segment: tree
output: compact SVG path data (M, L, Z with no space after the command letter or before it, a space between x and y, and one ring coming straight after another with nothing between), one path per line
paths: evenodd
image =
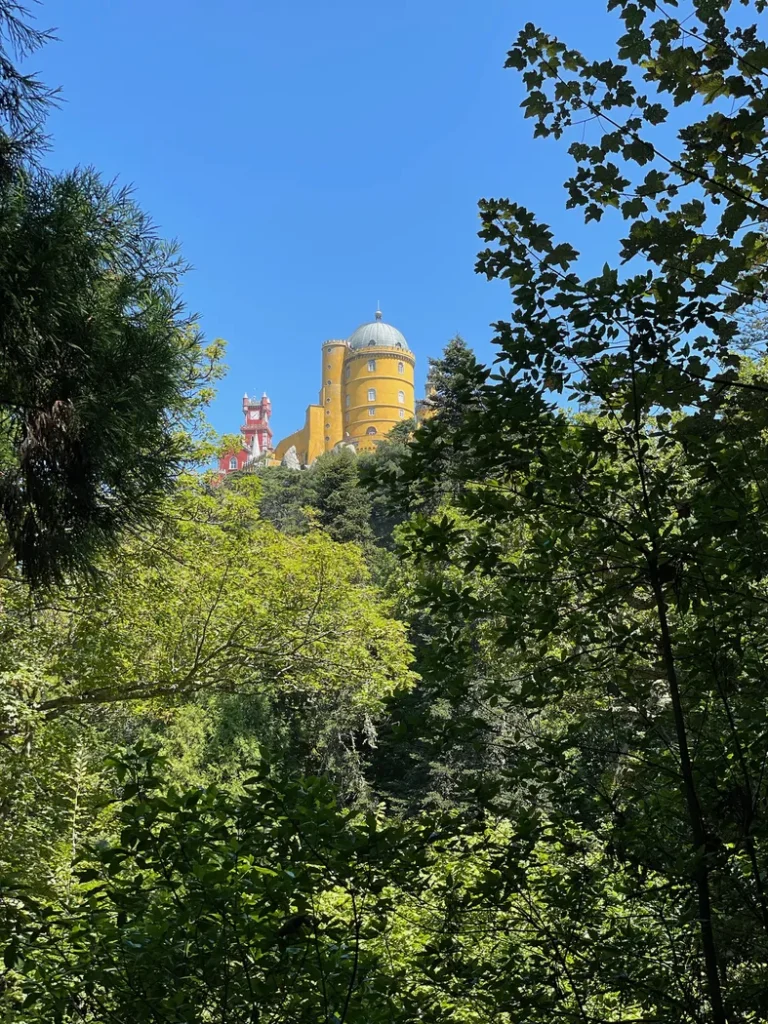
M501 369L484 391L483 428L475 433L470 471L480 483L457 497L478 528L470 533L442 519L415 530L414 547L426 561L444 557L461 572L480 568L499 588L480 604L469 587L424 595L427 606L465 621L478 616L504 623L497 636L519 665L518 701L531 720L509 774L534 802L554 806L563 833L585 815L604 843L605 869L623 877L628 900L648 901L648 876L657 873L675 899L663 907L650 893L651 915L668 926L667 958L683 964L690 980L665 1011L683 1020L739 1021L765 1012L766 906L766 731L758 707L765 682L761 659L766 540L765 368L744 363L735 350L743 319L764 295L766 239L759 227L768 220L763 63L765 44L730 4L698 5L685 20L656 5L610 0L623 22L616 60L593 62L530 24L523 29L507 63L524 74L526 115L536 119L536 135L557 139L584 121L596 136L569 146L578 168L566 184L568 206L583 209L587 223L617 209L628 223L616 265L586 279L578 273L578 253L521 205L505 200L483 200L480 272L511 283L514 317L496 325ZM648 961L639 956L629 967L629 989L647 1014L659 1004ZM429 473L440 451L426 430L415 439L416 457ZM687 118L670 153L664 147L669 100ZM557 408L561 397L590 413L576 416Z
M45 583L87 570L96 554L126 529L151 517L181 466L188 448L182 427L216 371L217 346L206 353L182 309L177 290L181 266L174 247L161 242L127 190L104 184L91 170L58 176L22 173L0 190L0 507L4 526L3 562L16 561L31 583Z
M373 789L410 816L440 808L476 813L479 807L495 815L508 814L521 806L519 785L509 779L508 762L525 721L515 694L520 668L514 651L509 651L500 634L504 618L494 619L493 612L504 599L504 584L485 567L472 566L455 557L457 550L471 548L476 532L478 542L484 543L487 534L448 502L431 521L417 516L397 531L399 560L389 585L398 616L408 623L410 639L415 651L416 686L397 690L387 702L387 714L380 726L377 747L371 756L370 778ZM442 543L422 549L428 523L436 530L449 532L456 549L446 549Z
M298 471L279 466L261 468L258 472L261 488L259 500L259 510L262 517L284 533L295 535L307 532L310 528L311 520L306 511L313 506L314 493L312 482L312 470Z
M20 915L16 942L6 948L5 963L19 969L5 999L24 1020L76 1019L243 1022L268 1018L277 1021L392 1021L404 998L397 983L406 981L387 954L385 934L393 911L391 880L397 874L403 882L420 871L419 847L395 825L387 825L374 814L353 819L337 806L332 789L322 779L272 779L267 771L251 778L243 795L236 798L211 788L183 794L159 789L158 764L140 748L136 755L113 761L123 786L119 837L89 852L78 867L83 886L64 904L51 906L41 928L27 934L23 927L35 909L29 900Z
M4 667L10 674L19 663L35 669L35 712L52 719L77 708L191 695L207 689L225 693L253 687L300 695L308 719L312 696L343 699L353 717L371 712L384 693L408 679L408 655L401 630L367 586L365 566L357 550L338 545L317 529L304 537L290 538L260 520L250 485L259 481L245 477L238 487L210 493L189 479L165 509L166 523L136 535L101 563L99 576L87 587L58 594L54 603L34 602L22 583L7 583L4 594Z
M27 21L28 11L15 0L0 0L0 186L8 183L23 164L36 156L45 141L43 130L45 115L56 94L54 90L49 89L34 75L22 73L15 62L27 58L53 37L51 33L34 27Z
M430 439L430 447L437 457L428 474L423 463L419 464L419 483L423 490L429 485L429 493L422 498L422 508L433 512L444 499L458 492L467 482L465 467L472 452L482 404L483 387L488 377L488 370L478 362L474 354L458 334L448 343L439 359L430 359L427 383L428 400L433 415L425 420L422 428Z
M335 541L366 544L372 539L370 524L371 509L369 496L359 484L359 472L357 456L346 448L338 453L329 453L320 457L312 470L313 504L318 514L318 522Z
M405 823L378 812L354 813L340 809L331 786L319 778L283 777L262 769L250 778L240 795L200 787L181 793L163 786L163 765L141 746L111 761L117 779L119 821L113 837L83 850L67 897L44 901L6 883L3 892L15 932L5 944L2 1006L21 1022L98 1020L244 1024L267 1017L277 1024L334 1020L344 1024L437 1024L448 1019L470 1024L599 1020L641 1020L650 1002L652 1019L664 1019L687 980L682 962L659 962L658 943L666 940L663 923L647 919L603 870L599 846L584 828L541 827L533 816L518 819L514 830L497 821L459 826L449 816ZM656 953L656 969L647 979L669 987L641 1005L623 985L623 968L634 956L649 961ZM595 963L582 955L585 931L601 956Z
M430 358L427 379L427 391L430 408L442 417L444 426L455 429L460 426L468 409L482 400L480 388L485 378L472 351L460 335L456 335L448 342L440 358Z
M391 551L394 546L394 534L396 527L406 519L411 512L408 497L396 484L403 475L410 456L410 443L417 425L415 418L398 423L376 446L373 450L359 455L359 472L360 486L369 493L371 505L370 520L375 542L382 547Z
M0 596L0 873L12 874L33 889L46 891L70 884L73 857L85 841L110 830L109 798L102 772L103 761L140 737L163 749L171 782L183 788L212 783L237 793L255 762L267 760L278 770L322 773L336 781L343 798L353 804L366 798L362 762L375 737L384 698L396 688L411 686L410 653L403 628L370 584L362 554L352 545L338 545L317 529L301 537L287 537L259 519L253 493L259 478L252 475L211 495L201 483L189 479L163 510L161 524L137 533L99 561L96 577L43 599L20 580L3 582Z
M281 467L266 467L259 470L258 475L262 484L259 505L262 516L284 532L293 534L306 532L314 526L319 526L333 539L341 543L357 543L366 546L372 539L370 523L371 510L369 495L360 485L358 459L350 450L322 454L308 469L299 472Z
M379 455L363 462L362 479L374 496L379 515L395 524L416 512L434 512L442 502L461 489L471 477L466 473L477 432L483 430L482 407L483 386L488 377L488 370L480 364L461 337L457 336L446 345L441 359L431 359L427 385L430 415L421 422L418 431L414 433L415 424L400 424L390 434ZM429 449L431 462L425 459L411 460L410 442L416 435L422 439L421 450Z

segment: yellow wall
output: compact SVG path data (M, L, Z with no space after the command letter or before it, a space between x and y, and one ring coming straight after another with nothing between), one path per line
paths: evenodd
M291 447L295 447L299 461L302 466L310 465L324 450L323 432L324 426L324 408L319 405L309 405L307 409L304 427L280 441L275 450L275 457L279 462Z
M369 450L403 419L413 417L415 413L415 389L414 384L415 360L412 354L401 349L378 347L369 347L364 349L347 352L344 371L344 422L345 440L357 443L358 450ZM369 389L375 391L375 397L369 398ZM369 369L370 360L375 363L375 369ZM370 428L375 428L376 434L368 434ZM399 392L403 392L403 402L399 401ZM372 408L376 414L369 414ZM401 364L403 372L398 372Z
M299 450L305 446L305 441L304 437L306 428L302 428L301 430L297 431L280 441L275 448L274 453L275 460L281 461L285 454L291 447L295 447L300 458Z
M355 444L360 451L370 450L400 422L415 415L415 358L411 352L388 347L370 347L359 350L350 350L345 341L326 341L322 348L322 374L318 405L308 405L304 428L279 442L275 451L276 459L281 460L291 446L295 447L301 465L310 465L321 454L330 450L341 441ZM369 399L369 389L375 390L375 399ZM368 369L371 359L375 364L375 369ZM403 402L399 400L399 392L403 392ZM374 434L367 433L370 428L376 429Z

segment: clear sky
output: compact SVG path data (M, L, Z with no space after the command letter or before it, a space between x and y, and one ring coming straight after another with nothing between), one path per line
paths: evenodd
M227 339L229 371L211 411L211 422L222 432L239 428L241 393L271 395L276 439L302 425L305 405L318 399L321 341L348 335L381 304L386 319L404 332L418 359L418 383L422 386L428 360L459 332L485 361L492 359L490 323L509 315L509 294L474 274L478 198L503 195L528 205L578 244L584 234L571 214L566 219L561 182L570 163L556 144L532 141L532 126L517 109L522 95L516 72L502 70L506 52L523 23L533 20L595 56L606 55L616 24L601 0L216 0L46 0L36 9L38 25L55 27L59 38L32 61L47 84L61 86L64 103L49 121L55 144L47 162L56 169L91 164L107 176L135 186L136 197L166 236L178 239L192 267L183 291L208 337Z

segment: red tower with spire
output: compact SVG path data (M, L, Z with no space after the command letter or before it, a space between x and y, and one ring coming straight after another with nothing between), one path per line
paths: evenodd
M239 451L227 453L219 459L219 473L223 475L241 470L262 456L271 455L273 448L273 434L269 421L271 414L271 402L265 392L260 399L251 398L245 393L242 404L244 421L240 428L243 439L243 446Z
M272 441L273 433L269 423L269 419L271 415L271 403L265 391L259 401L245 394L243 400L243 412L245 420L240 430L244 437L245 446L253 452L255 438L257 441L257 455L272 451Z

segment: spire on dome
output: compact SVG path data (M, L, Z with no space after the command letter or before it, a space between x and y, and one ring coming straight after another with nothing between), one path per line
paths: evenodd
M382 311L381 311L380 307L380 303L377 302L377 309L375 315L375 317L377 321L381 321L383 317Z

